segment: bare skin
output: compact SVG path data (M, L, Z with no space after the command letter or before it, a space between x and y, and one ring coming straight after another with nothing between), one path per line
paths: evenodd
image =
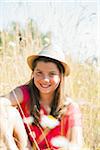
M23 122L21 118L19 113L16 108L13 107L8 105L9 106L0 105L0 134L1 132L0 137L0 141L1 139L0 145L0 149L3 150L5 149L10 150L28 150L28 138L24 127Z

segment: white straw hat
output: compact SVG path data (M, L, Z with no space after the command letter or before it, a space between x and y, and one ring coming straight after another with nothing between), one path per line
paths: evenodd
M68 76L70 72L70 70L69 66L65 60L65 58L64 53L60 50L53 48L50 46L46 47L44 49L39 52L39 54L29 56L27 59L27 62L29 66L31 69L32 70L33 69L32 64L33 61L40 56L48 57L58 61L62 64L65 70L65 75Z

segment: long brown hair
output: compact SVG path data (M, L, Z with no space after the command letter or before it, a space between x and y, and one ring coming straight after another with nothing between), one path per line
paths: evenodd
M34 78L32 78L28 84L28 86L30 94L30 113L34 118L35 120L34 121L35 123L39 121L40 113L39 115L40 105L40 94L38 89L35 85L34 82ZM54 93L54 95L51 106L51 110L50 115L52 115L57 118L58 118L59 114L60 116L60 110L63 108L60 108L63 106L63 102L60 101L64 98L61 97L62 92L61 89L62 84L60 83L63 82L62 79ZM32 65L33 67L33 72L38 62L42 61L45 62L52 62L56 64L61 74L61 75L63 79L65 71L63 66L59 61L52 59L48 57L41 56L37 58L33 61ZM61 105L62 102L62 106Z

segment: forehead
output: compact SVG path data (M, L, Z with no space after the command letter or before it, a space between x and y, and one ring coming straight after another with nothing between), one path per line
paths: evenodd
M46 62L40 61L38 62L37 63L37 64L35 68L36 69L48 71L48 70L53 71L59 71L59 70L56 64L52 62Z

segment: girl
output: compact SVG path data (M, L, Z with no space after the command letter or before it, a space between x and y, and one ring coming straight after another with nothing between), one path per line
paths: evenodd
M69 98L64 96L63 92L64 84L64 77L69 75L70 71L69 67L65 60L64 55L62 51L58 51L50 46L48 46L48 47L44 49L37 55L33 55L28 57L27 62L28 60L28 64L32 71L31 80L26 84L16 88L7 95L6 96L7 99L10 100L12 106L18 106L18 109L24 122L28 137L31 144L31 148L29 149L47 150L45 149L52 150L58 149L69 150L80 150L82 142L82 135L81 116L79 108L75 102L74 102Z

